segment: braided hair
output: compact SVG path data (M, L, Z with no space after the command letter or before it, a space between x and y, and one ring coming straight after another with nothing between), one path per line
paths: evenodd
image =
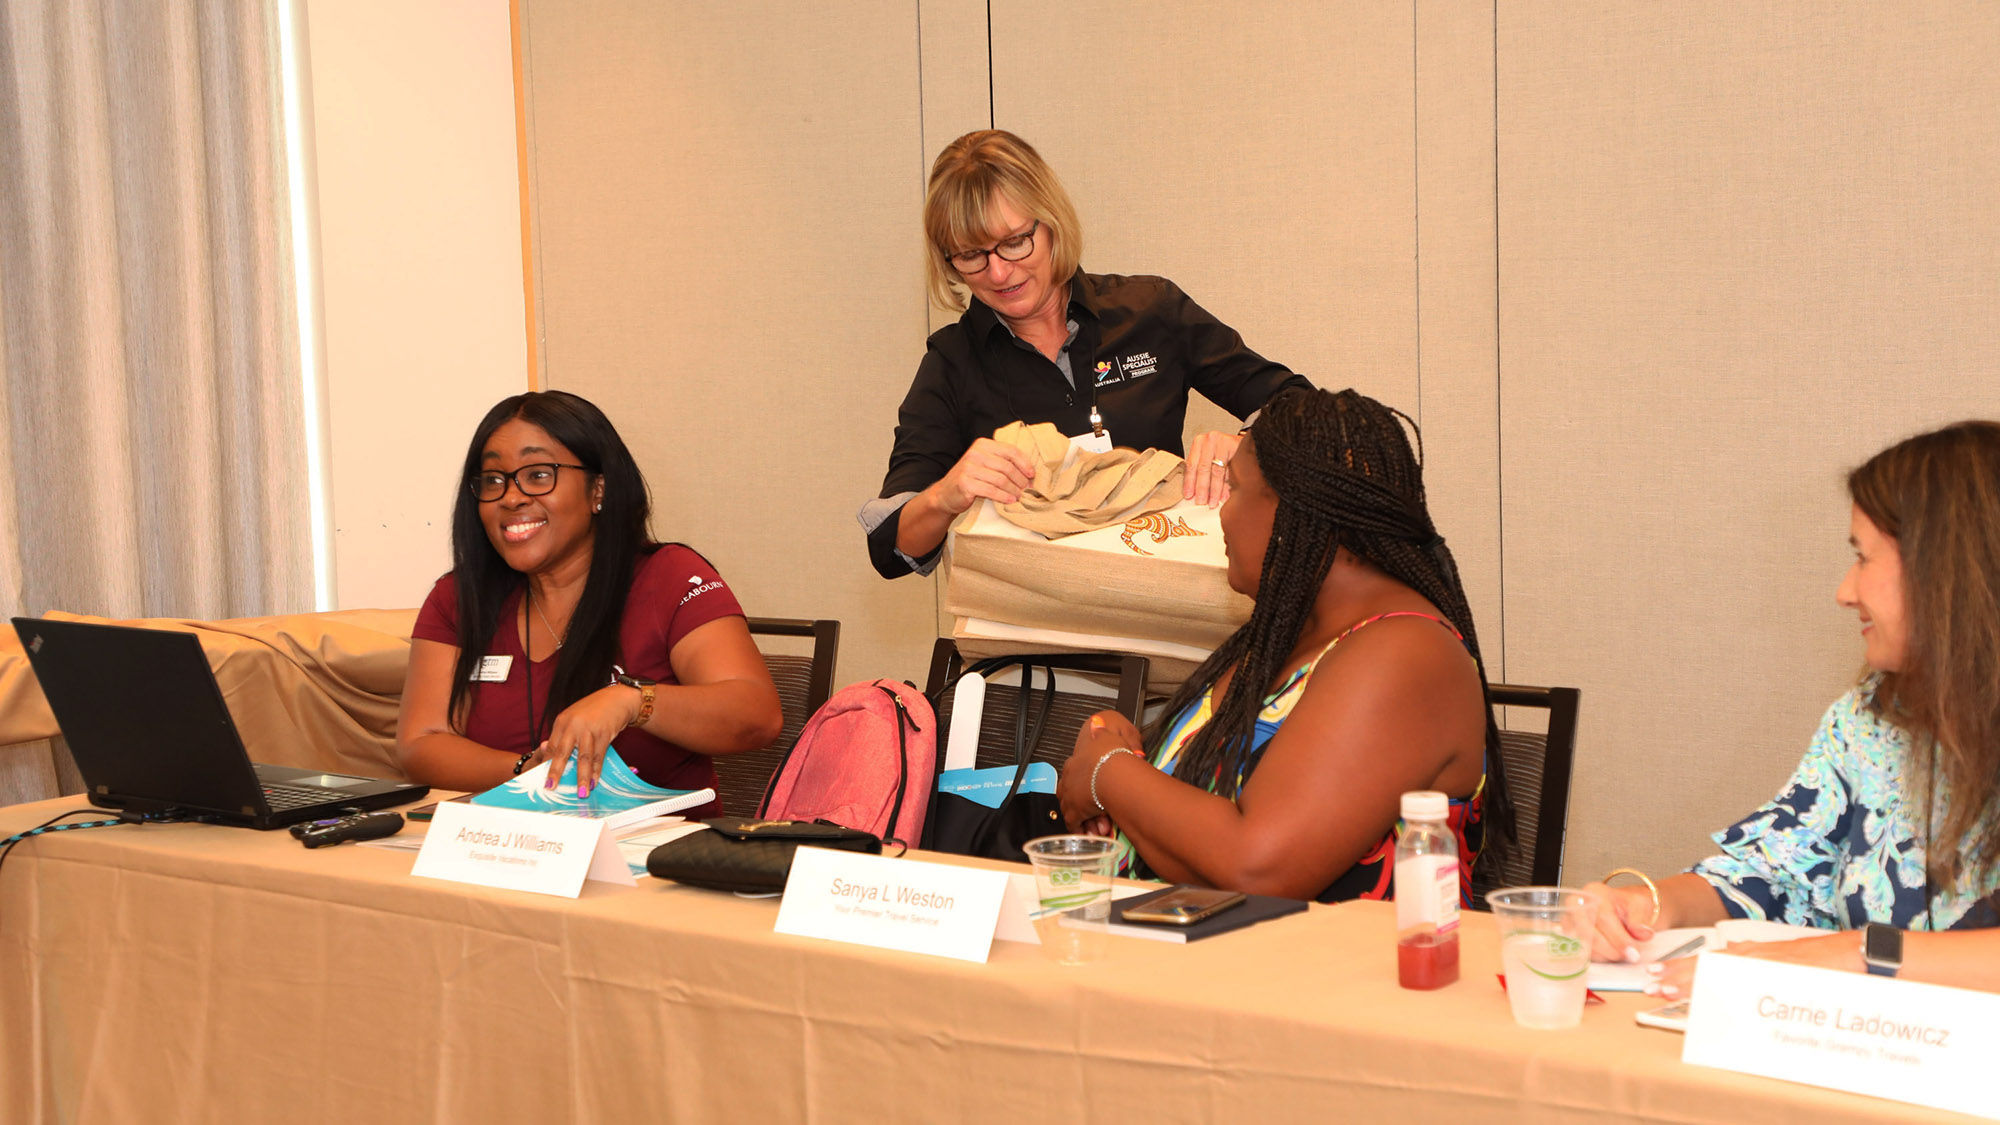
M1486 676L1470 611L1454 559L1427 512L1421 472L1421 434L1406 415L1352 390L1298 389L1284 392L1267 403L1250 430L1249 441L1261 471L1278 499L1251 618L1208 657L1174 695L1147 738L1156 749L1171 722L1233 666L1237 669L1209 721L1192 736L1175 763L1176 778L1235 800L1252 747L1256 716L1298 640L1338 550L1344 548L1425 597L1459 632L1478 669L1483 693ZM1505 784L1497 730L1489 700L1486 706L1487 837L1476 866L1495 875L1514 837L1513 807ZM1419 442L1413 452L1405 424Z

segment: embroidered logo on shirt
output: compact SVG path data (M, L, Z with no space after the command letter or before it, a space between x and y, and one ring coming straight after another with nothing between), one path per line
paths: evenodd
M1151 531L1155 545L1161 544L1174 537L1206 535L1206 533L1190 527L1184 518L1171 520L1162 513L1154 513L1126 522L1120 541L1136 553L1150 556L1154 554L1134 543L1134 536Z
M686 605L689 601L702 594L713 590L722 588L722 583L718 580L706 583L698 576L690 576L689 581L691 588L680 600L677 607Z
M1095 364L1095 385L1103 386L1120 380L1111 377L1112 366L1110 361L1100 361Z
M1143 352L1123 357L1120 363L1123 378L1129 380L1153 374L1158 370L1158 361L1152 352Z

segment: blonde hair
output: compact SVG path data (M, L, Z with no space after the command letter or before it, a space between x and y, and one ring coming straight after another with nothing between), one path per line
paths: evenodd
M966 307L963 280L949 260L950 253L985 244L992 236L991 210L994 198L1001 195L1030 218L1038 221L1047 235L1057 283L1067 281L1075 272L1081 257L1082 235L1073 204L1055 174L1030 144L1005 130L981 130L963 135L946 146L933 163L924 202L923 219L928 243L927 276L930 299L941 308L962 310Z

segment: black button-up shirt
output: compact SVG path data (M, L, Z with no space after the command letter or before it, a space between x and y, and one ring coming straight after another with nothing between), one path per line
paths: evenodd
M1194 389L1240 419L1254 413L1281 388L1311 385L1302 377L1246 348L1239 334L1199 306L1168 279L1148 276L1091 275L1080 271L1070 281L1068 316L1078 327L1067 348L1074 387L1051 360L1016 338L993 310L974 299L960 321L935 332L901 408L881 498L919 492L944 477L974 441L1013 421L1051 422L1071 437L1087 433L1093 397L1115 445L1135 449L1159 448L1181 455L1188 393ZM886 578L911 572L909 562L895 550L899 506L868 531L871 560ZM917 561L927 570L936 552Z

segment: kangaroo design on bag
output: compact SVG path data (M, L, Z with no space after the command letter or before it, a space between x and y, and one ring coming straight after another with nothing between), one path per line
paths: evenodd
M830 823L866 832L906 847L920 839L936 778L938 745L932 706L923 694L907 683L884 679L852 684L835 693L810 719L772 776L756 814L759 819Z
M1152 552L1146 550L1134 542L1134 537L1140 533L1151 532L1155 545L1165 543L1169 538L1185 536L1198 536L1207 534L1189 526L1184 518L1170 519L1163 513L1153 513L1126 522L1120 537L1122 542L1135 553L1151 556Z

